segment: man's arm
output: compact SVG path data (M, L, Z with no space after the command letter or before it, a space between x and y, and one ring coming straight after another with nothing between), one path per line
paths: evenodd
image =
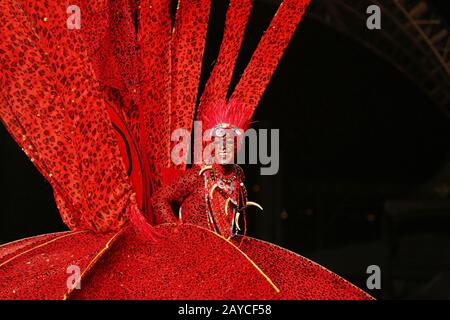
M155 215L157 224L166 223L176 223L177 219L176 215L173 211L172 206L174 204L181 206L186 197L194 191L198 177L198 170L188 169L171 183L163 186L155 193L152 199L152 203L153 211Z

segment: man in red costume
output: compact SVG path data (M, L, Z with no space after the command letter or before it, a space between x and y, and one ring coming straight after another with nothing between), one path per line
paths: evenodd
M207 136L213 140L213 144L208 146L202 154L207 155L211 151L211 157L205 160L203 165L196 165L192 168L187 170L172 183L164 185L154 196L153 209L158 223L177 222L174 206L178 208L178 220L182 223L188 223L203 226L229 239L240 231L239 218L242 213L245 217L245 208L250 205L254 205L262 209L257 203L247 201L247 193L244 183L244 174L242 168L233 162L244 133L248 126L250 114L234 102L216 104L213 108L208 109L200 118L204 127L208 128L205 132Z

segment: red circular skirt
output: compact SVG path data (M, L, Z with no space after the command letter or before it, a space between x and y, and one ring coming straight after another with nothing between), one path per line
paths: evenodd
M210 231L194 225L185 224L181 225L165 224L155 228L164 237L156 242L141 239L130 227L120 232L100 235L85 231L77 231L49 234L21 240L0 246L0 299L207 299L372 299L372 297L345 280L323 267L299 255L275 245L248 237L229 241ZM80 271L80 289L69 289L75 268Z

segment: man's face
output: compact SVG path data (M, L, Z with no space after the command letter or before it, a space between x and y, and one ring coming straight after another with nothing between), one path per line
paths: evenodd
M216 148L215 147L216 155L216 162L219 164L230 164L234 162L235 148L234 137L225 136L223 137L217 137L215 138Z
M215 159L216 163L221 164L230 164L234 162L234 159L236 150L236 146L235 139L236 135L232 129L225 129L221 128L216 131L214 136L215 152Z

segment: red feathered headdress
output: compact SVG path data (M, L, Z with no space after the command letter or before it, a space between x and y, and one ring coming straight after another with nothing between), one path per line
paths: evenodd
M231 129L239 135L243 134L248 128L250 124L254 109L245 107L244 105L235 100L231 100L227 101L223 99L208 107L204 108L202 113L199 117L199 120L202 121L202 126L204 130L225 129Z

